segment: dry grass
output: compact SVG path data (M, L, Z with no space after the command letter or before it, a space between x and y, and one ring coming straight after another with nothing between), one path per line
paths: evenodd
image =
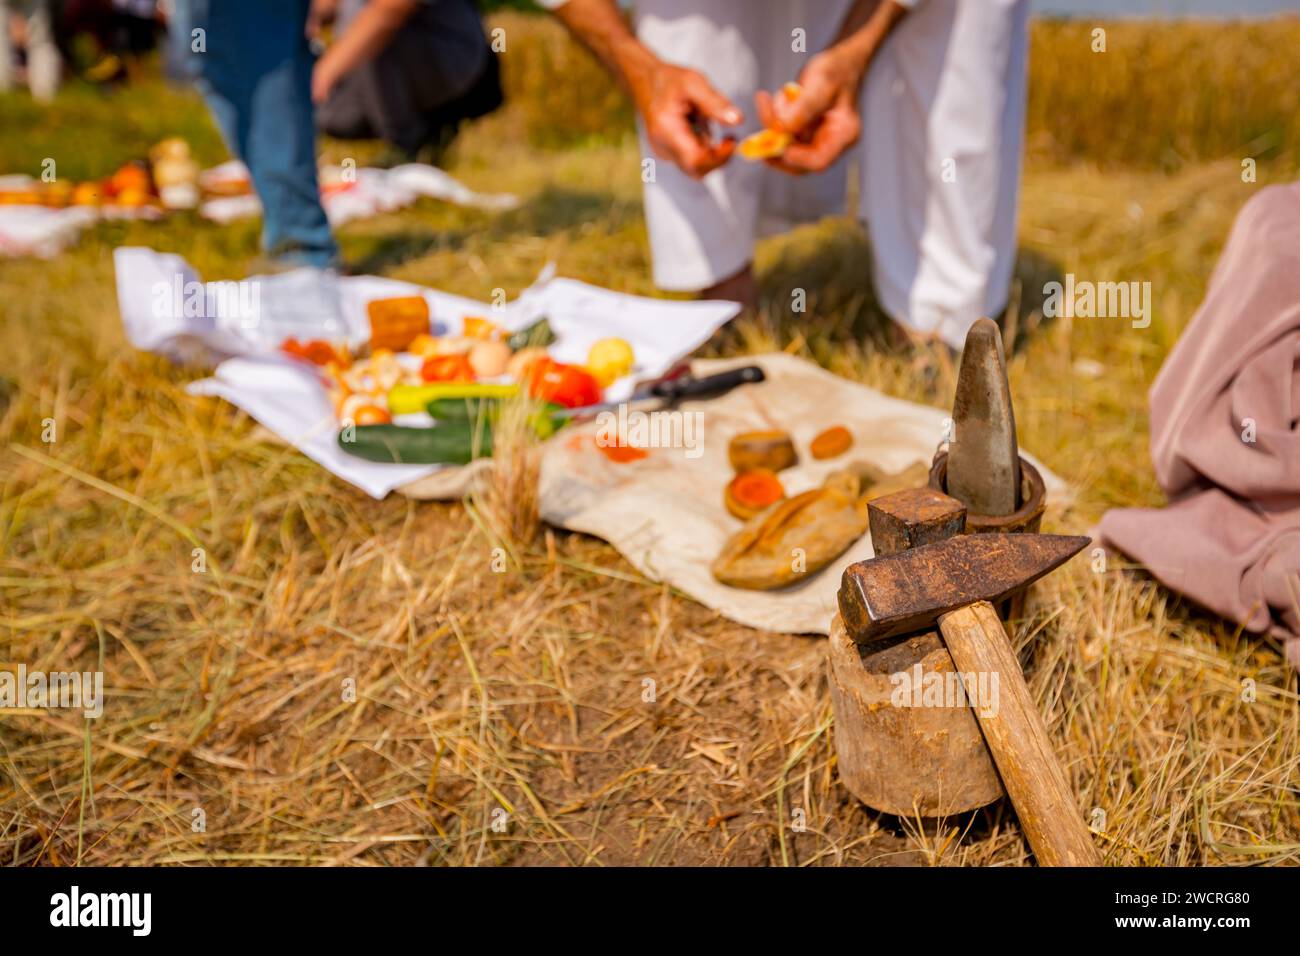
M198 370L176 368L125 346L114 308L109 248L126 241L182 252L209 277L238 276L257 253L255 225L226 228L180 219L159 226L101 225L67 256L48 263L0 262L0 660L46 669L103 669L108 697L104 718L87 722L62 710L0 717L0 857L10 864L266 863L411 864L415 863L1024 864L1027 851L1005 805L939 823L882 817L850 799L836 779L820 640L747 630L638 575L605 544L579 535L506 528L518 485L466 507L369 500L288 449L259 442L249 420L226 405L183 393ZM1105 813L1100 843L1110 864L1293 863L1300 859L1300 725L1296 676L1272 642L1239 633L1132 572L1095 573L1081 561L1041 590L1030 630L1039 646L1032 684L1084 808ZM1037 152L1028 164L1023 200L1022 303L1012 377L1024 444L1077 485L1076 505L1048 517L1053 528L1085 529L1107 506L1161 501L1145 455L1145 387L1198 301L1234 213L1256 187L1241 184L1234 156L1162 173L1058 164ZM520 192L524 207L499 218L430 204L346 229L345 252L367 268L486 299L495 286L517 291L552 257L565 273L628 291L649 292L634 147L619 137L560 154L528 146L517 104L471 131L455 152L453 172L474 186ZM865 240L846 222L827 222L761 248L764 314L737 330L735 349L785 348L891 392L938 405L950 399L953 368L943 355L887 351L861 264ZM1152 281L1155 319L1146 331L1100 322L1040 322L1031 293L1052 272ZM145 87L115 100L125 128L148 128L159 92ZM52 134L4 144L9 169L66 148ZM1261 184L1294 176L1296 155L1288 151L1261 165ZM792 286L816 291L809 316L786 308ZM175 98L186 124L197 125L192 99ZM58 425L56 442L41 442L45 418ZM194 548L204 548L207 572L194 572ZM0 123L22 107L0 98ZM505 571L492 550L510 538ZM91 111L75 93L67 116Z

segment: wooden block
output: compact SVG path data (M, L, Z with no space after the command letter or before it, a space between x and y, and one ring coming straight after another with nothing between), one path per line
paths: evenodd
M949 816L987 805L1004 795L1003 788L972 709L968 706L936 707L894 706L898 674L910 679L945 680L955 672L951 657L935 630L913 635L883 650L864 649L853 642L837 614L832 623L828 644L828 679L834 714L834 739L839 777L848 790L870 808L908 818Z

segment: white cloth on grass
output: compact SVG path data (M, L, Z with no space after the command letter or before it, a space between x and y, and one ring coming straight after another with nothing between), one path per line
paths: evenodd
M668 162L657 163L655 181L645 186L645 204L657 285L669 290L699 290L730 276L752 259L754 238L844 211L849 164L861 164L859 215L867 222L874 252L873 277L883 307L897 322L922 333L935 333L959 348L972 321L1005 307L1015 255L1015 225L1024 121L1027 59L1027 0L925 0L896 26L873 59L861 96L863 131L859 144L824 173L798 178L737 158L697 182ZM638 37L666 61L699 70L746 114L741 137L760 129L752 97L757 89L773 90L797 78L810 57L830 44L852 0L638 0ZM806 30L806 53L793 50L796 29ZM642 134L643 155L653 155Z
M395 279L375 276L340 277L309 269L247 279L240 283L205 282L182 257L145 248L121 247L114 252L118 302L125 333L134 347L179 359L215 354L223 359L210 378L191 384L192 393L223 397L333 473L377 498L422 478L425 497L456 498L465 492L471 470L435 465L398 465L369 462L343 453L335 444L338 426L324 388L311 369L285 358L278 347L286 336L344 338L355 346L368 340L367 302L379 298L419 294L428 302L433 333L459 336L465 316L490 316L506 329L518 330L545 316L556 338L547 353L560 362L583 364L593 343L607 336L623 337L632 345L637 362L631 372L612 383L603 394L608 401L623 401L632 394L637 381L663 376L740 310L735 303L720 301L685 302L632 296L556 276L549 265L535 283L502 308ZM320 323L325 315L332 317L329 330Z

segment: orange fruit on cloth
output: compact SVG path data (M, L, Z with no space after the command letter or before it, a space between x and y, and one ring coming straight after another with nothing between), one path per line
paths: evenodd
M81 206L92 206L99 205L103 200L103 194L98 182L84 182L78 184L73 190L71 198L71 204Z
M724 504L729 513L738 518L746 521L763 511L767 507L784 498L786 494L784 487L775 473L769 469L759 468L742 472L734 477L726 487L724 494Z
M822 432L813 439L810 445L810 450L814 459L821 460L838 456L848 450L853 444L852 434L844 426L834 426Z

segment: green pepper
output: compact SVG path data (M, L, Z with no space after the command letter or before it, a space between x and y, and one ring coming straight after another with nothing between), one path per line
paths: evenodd
M553 343L556 339L547 319L542 318L509 336L506 341L510 348L515 351L528 347L546 347Z

